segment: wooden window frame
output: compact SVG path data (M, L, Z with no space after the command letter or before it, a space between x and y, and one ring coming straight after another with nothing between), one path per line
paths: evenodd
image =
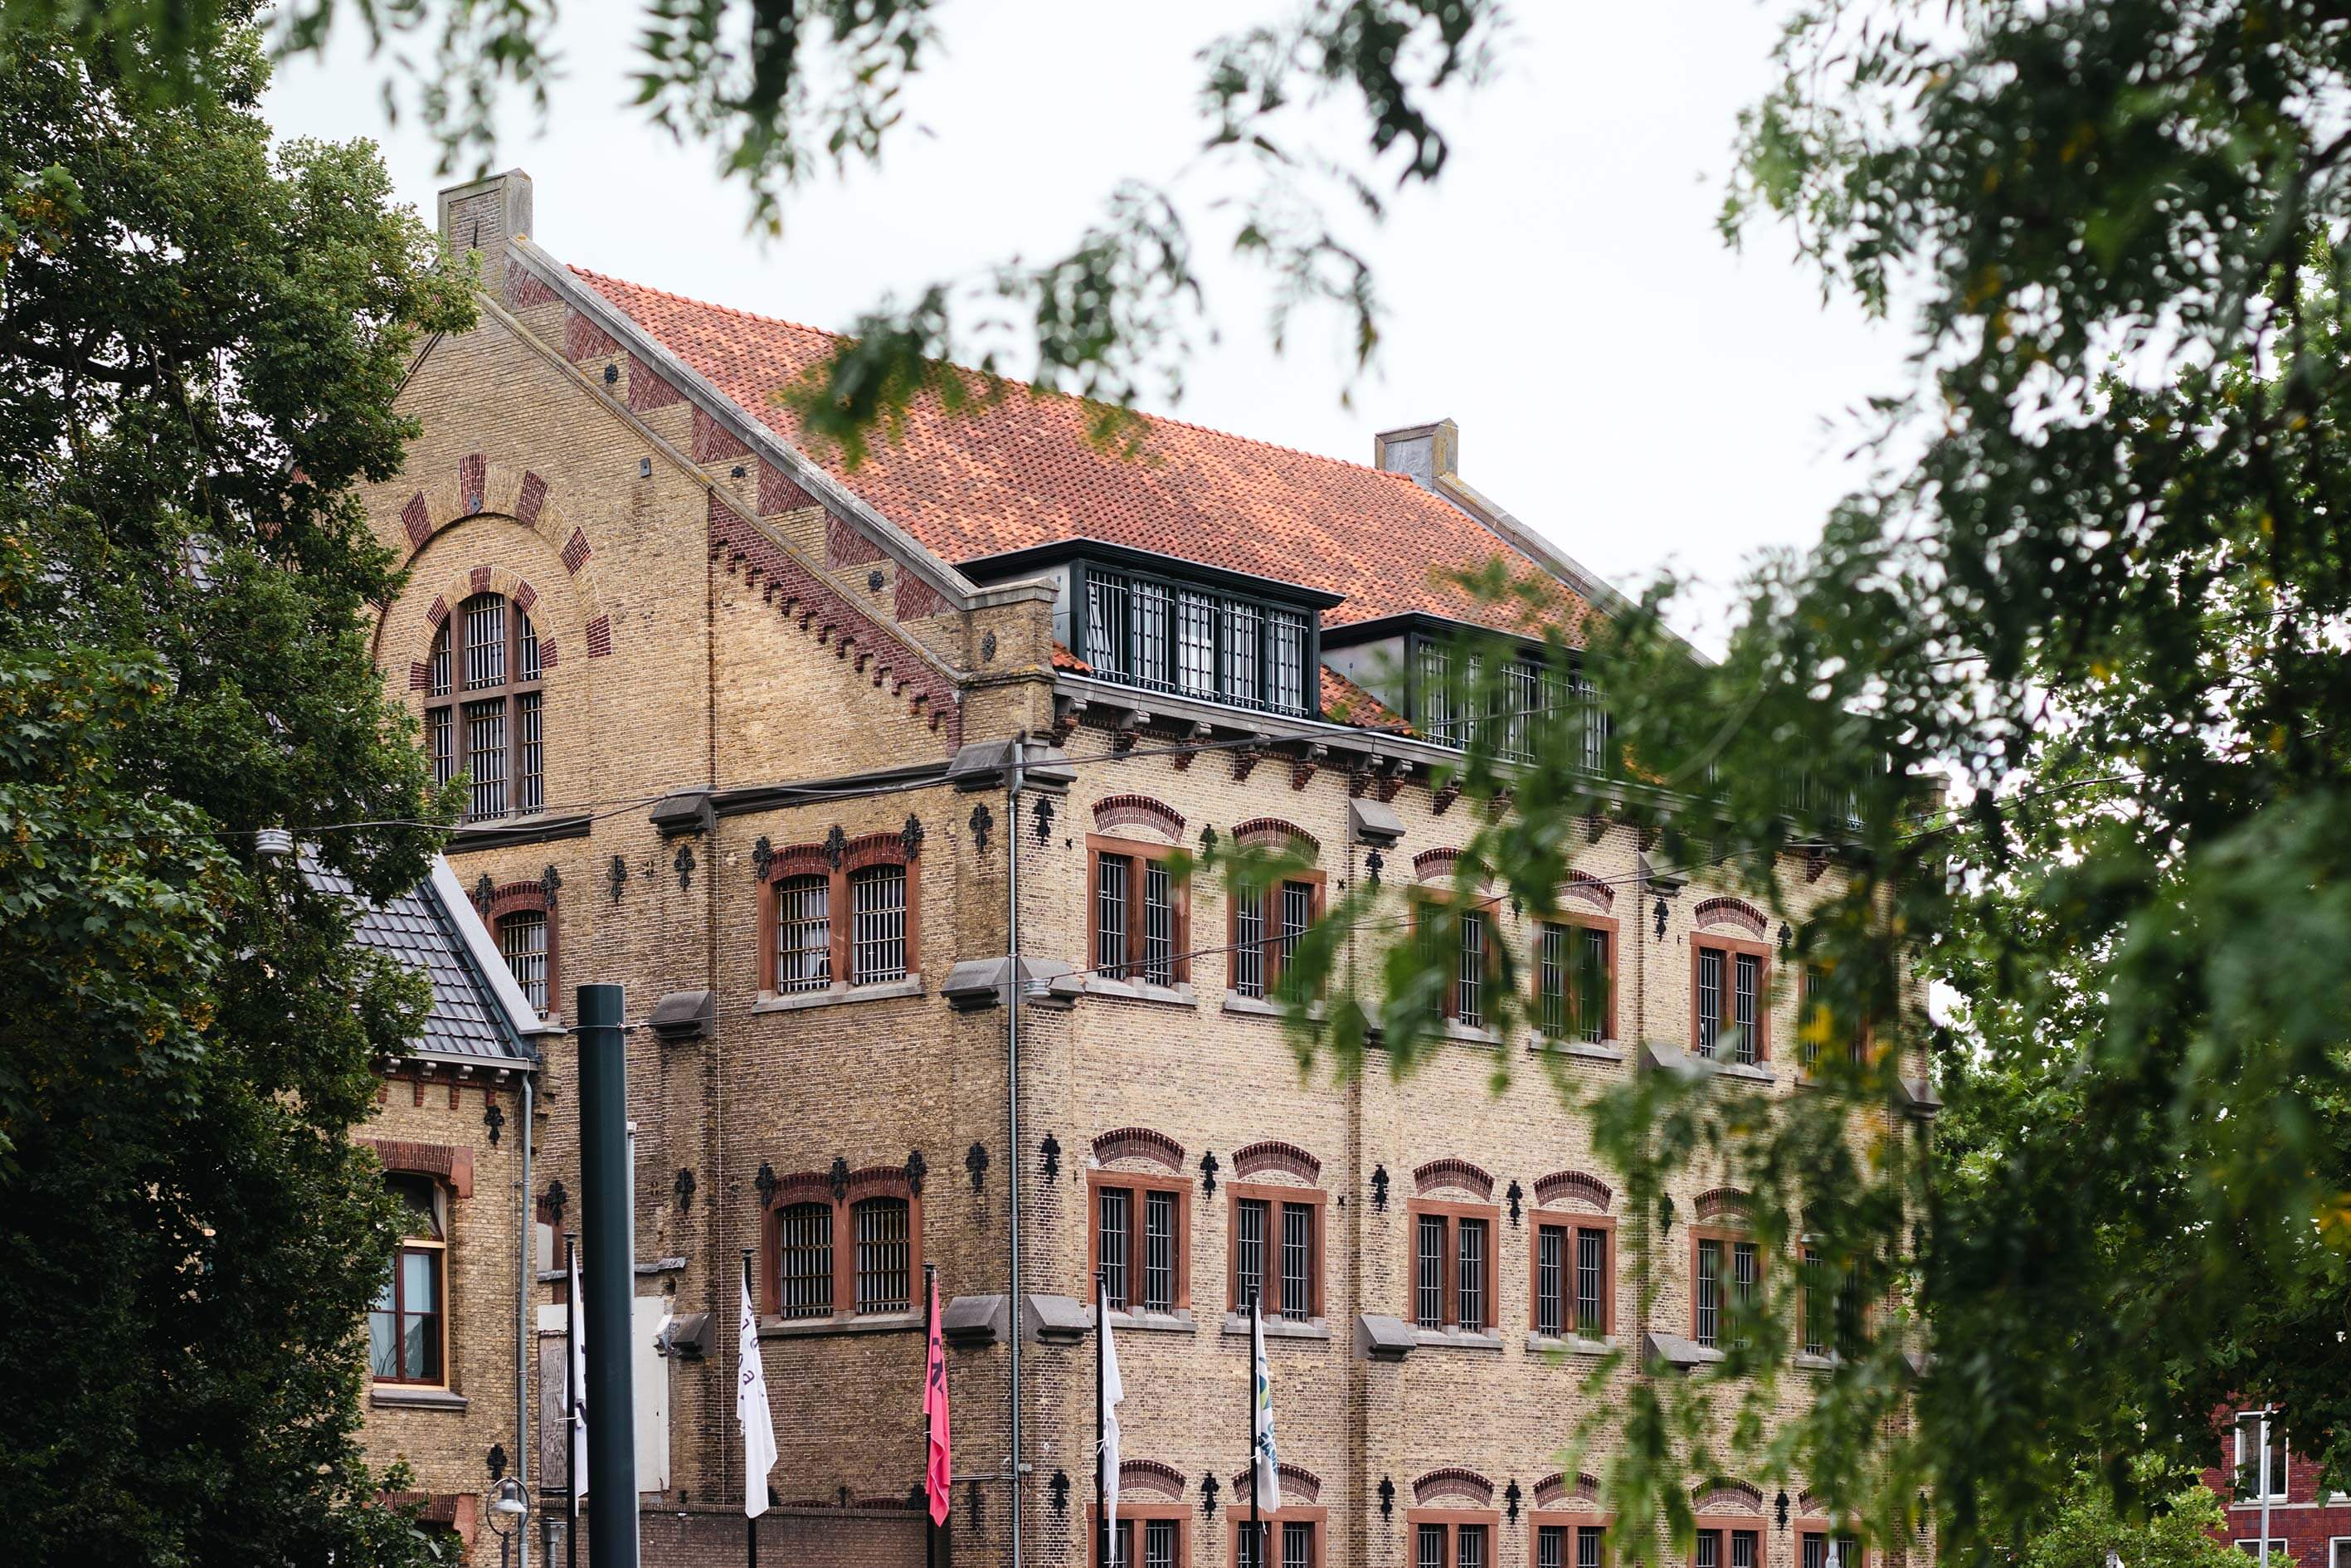
M1735 1288L1735 1248L1740 1244L1754 1247L1757 1261L1755 1290L1760 1301L1766 1288L1766 1272L1770 1260L1766 1251L1750 1230L1718 1223L1693 1225L1688 1228L1688 1334L1693 1343L1707 1343L1698 1337L1698 1266L1700 1244L1708 1240L1721 1243L1723 1250L1722 1300L1719 1310L1720 1321L1718 1341L1711 1348L1728 1350L1734 1343L1728 1333Z
M1720 1035L1735 1029L1736 957L1751 956L1758 959L1757 1012L1754 1067L1763 1067L1772 1062L1771 1020L1772 985L1772 950L1768 943L1704 934L1691 938L1689 1046L1693 1054L1701 1054L1700 967L1703 954L1710 950L1724 955L1724 983L1721 994L1722 1016L1716 1020ZM1729 1061L1729 1058L1708 1058Z
M1536 988L1534 1015L1540 1022L1543 1016L1544 997L1541 992L1541 945L1546 925L1570 930L1598 930L1606 937L1605 984L1607 993L1604 1011L1603 1041L1617 1041L1619 985L1617 978L1620 951L1620 922L1614 917L1562 910L1557 916L1536 923L1536 947L1531 967ZM1565 998L1571 1020L1576 1010L1573 988L1573 954L1562 976L1569 987ZM1578 1041L1574 1033L1554 1036L1545 1033L1544 1038L1563 1043Z
M1757 1559L1753 1568L1769 1568L1770 1530L1764 1516L1759 1513L1752 1515L1708 1514L1695 1516L1695 1534L1718 1533L1722 1538L1717 1568L1731 1568L1730 1538L1734 1531L1750 1531L1757 1536ZM1698 1557L1695 1536L1689 1562L1690 1568L1697 1568ZM1800 1552L1802 1540L1799 1536L1797 1544Z
M1806 1536L1837 1537L1851 1541L1855 1545L1859 1564L1841 1560L1841 1568L1867 1568L1873 1554L1872 1545L1865 1533L1855 1525L1850 1524L1841 1529L1832 1528L1830 1520L1825 1515L1811 1514L1792 1518L1788 1528L1791 1542L1791 1568L1803 1568L1803 1543Z
M1261 936L1258 943L1262 987L1261 1000L1275 999L1286 965L1282 961L1279 904L1286 883L1301 883L1310 888L1309 929L1324 916L1328 875L1320 869L1286 872L1256 896L1262 913ZM1227 988L1238 995L1236 958L1240 944L1238 922L1245 901L1237 894L1227 895Z
M1090 832L1086 837L1085 949L1078 971L1090 977L1099 975L1100 898L1100 863L1104 855L1130 858L1139 873L1148 862L1165 862L1179 852L1179 846ZM1144 918L1144 877L1139 874L1131 882L1123 973L1101 977L1135 985L1159 984L1143 979L1147 923ZM1187 880L1170 877L1172 963L1169 985L1185 986L1191 980L1190 887Z
M1528 1222L1528 1327L1531 1332L1540 1333L1540 1254L1541 1232L1545 1228L1559 1227L1568 1232L1562 1296L1563 1338L1586 1338L1574 1313L1575 1233L1580 1230L1600 1231L1608 1237L1601 1294L1603 1318L1599 1338L1605 1339L1614 1334L1616 1322L1616 1282L1618 1260L1617 1217L1579 1211L1538 1208L1530 1211Z
M1479 916L1484 925L1484 974L1480 977L1481 1004L1499 980L1499 955L1504 934L1498 909L1499 899L1485 894L1472 898L1465 914ZM1441 1015L1445 1022L1477 1036L1492 1035L1491 1005L1481 1008L1489 1020L1472 1025L1459 1023L1461 947L1458 934L1447 953L1447 980L1443 991ZM1423 884L1414 887L1408 894L1410 919L1408 936L1415 940L1420 939L1422 912L1433 905L1451 905L1457 902L1453 888Z
M1472 1332L1483 1335L1499 1333L1502 1325L1498 1276L1501 1230L1499 1207L1489 1203L1414 1198L1405 1203L1407 1265L1404 1271L1406 1299L1403 1320L1419 1333L1462 1332L1459 1321L1459 1262L1458 1221L1464 1218L1486 1220L1488 1239L1485 1261L1484 1297L1489 1308L1489 1323ZM1421 1218L1433 1215L1446 1218L1445 1278L1443 1290L1444 1319L1437 1328L1427 1328L1417 1318L1417 1242Z
M384 1173L387 1187L395 1183L422 1183L427 1185L444 1233L436 1239L420 1239L403 1232L392 1258L391 1282L394 1292L393 1321L396 1351L402 1319L420 1315L402 1310L401 1282L404 1258L412 1250L438 1253L438 1298L433 1313L437 1330L436 1377L415 1378L377 1375L370 1365L371 1385L409 1390L447 1389L453 1386L450 1346L451 1249L458 1196L452 1184L425 1172L389 1168ZM372 1305L367 1315L374 1316Z
M1569 1550L1562 1568L1576 1568L1574 1551L1577 1529L1598 1527L1604 1531L1612 1530L1614 1521L1613 1513L1593 1509L1560 1508L1530 1510L1525 1562L1531 1568L1538 1563L1541 1531L1546 1527L1568 1529ZM1609 1568L1613 1556L1613 1549L1604 1535L1601 1568Z
M799 1173L779 1182L761 1215L761 1317L810 1330L872 1320L919 1322L923 1314L924 1218L922 1196L900 1167L872 1167L850 1173L841 1192L834 1192L829 1175L813 1172ZM874 1197L895 1197L907 1202L909 1308L886 1312L859 1312L856 1304L857 1272L854 1209L858 1203ZM831 1312L830 1316L782 1317L779 1218L784 1210L799 1204L817 1204L831 1208Z
M1185 1501L1154 1497L1147 1500L1126 1495L1123 1490L1115 1511L1115 1522L1134 1524L1137 1550L1131 1555L1121 1555L1118 1568L1141 1568L1143 1526L1149 1521L1172 1521L1177 1526L1177 1568L1189 1568L1192 1560L1194 1507ZM1085 1506L1084 1516L1088 1542L1085 1561L1098 1568L1102 1568L1100 1514L1099 1504L1090 1500Z
M1311 1280L1311 1310L1307 1320L1282 1320L1279 1312L1268 1312L1268 1321L1322 1322L1327 1316L1327 1282L1326 1279L1328 1196L1322 1189L1254 1183L1228 1182L1226 1310L1236 1314L1248 1311L1238 1287L1238 1218L1243 1200L1267 1201L1270 1205L1265 1277L1279 1293L1280 1206L1290 1203L1312 1207L1314 1228Z
M1279 1568L1280 1553L1280 1527L1285 1523L1301 1522L1313 1525L1313 1547L1310 1568L1323 1568L1329 1549L1327 1505L1290 1506L1263 1513L1260 1517L1271 1549L1265 1553L1264 1563ZM1236 1487L1225 1511L1228 1514L1226 1563L1237 1566L1241 1561L1239 1550L1241 1532L1249 1526L1249 1500L1242 1489Z
M920 853L907 853L906 835L899 831L872 833L847 841L836 866L820 842L791 845L777 852L759 885L758 920L760 934L758 988L761 998L852 995L879 987L920 980ZM879 864L902 867L905 881L904 935L905 975L887 980L856 983L852 973L854 920L851 886L853 874ZM827 878L828 950L831 978L827 988L778 992L779 889L787 880L810 875Z
M511 595L489 590L467 596L436 626L428 641L427 664L445 638L451 685L447 694L435 695L428 686L423 708L430 763L431 729L435 714L447 712L451 727L449 778L466 776L465 711L472 706L495 702L501 704L505 714L507 767L505 807L496 814L475 815L470 790L461 823L504 821L546 814L548 742L544 653L539 675L525 680L519 672L523 626L531 625L535 641L538 632L528 611L517 606ZM504 610L504 679L496 685L468 690L465 681L465 643L461 631L467 605L484 598L498 599ZM526 812L513 804L523 777L524 746L519 697L526 693L539 695L539 802Z
M1444 1568L1458 1568L1458 1528L1463 1525L1485 1527L1489 1549L1487 1568L1497 1568L1500 1553L1502 1516L1499 1510L1431 1507L1406 1509L1405 1516L1404 1549L1405 1568L1416 1568L1418 1534L1421 1525L1440 1525L1446 1528Z
M1146 1192L1173 1193L1176 1220L1174 1300L1165 1313L1180 1313L1191 1311L1192 1210L1193 1182L1187 1177L1154 1173L1096 1169L1087 1172L1085 1286L1078 1296L1090 1305L1095 1301L1094 1283L1100 1266L1100 1192L1107 1186L1131 1191L1128 1273L1129 1281L1141 1281L1144 1266ZM1122 1315L1134 1319L1155 1312L1138 1305L1139 1291L1131 1289L1128 1306L1115 1310Z

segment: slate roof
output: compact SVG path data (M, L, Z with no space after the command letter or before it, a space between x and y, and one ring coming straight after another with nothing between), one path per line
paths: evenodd
M853 473L802 440L797 420L773 395L832 350L833 333L691 299L575 267L571 271L747 413L825 465L833 477L944 559L958 563L1040 545L1090 538L1214 564L1258 578L1304 581L1346 597L1322 618L1326 626L1413 612L1522 630L1514 610L1483 604L1442 575L1480 569L1496 557L1554 586L1570 632L1590 612L1586 601L1497 532L1407 476L1150 415L1140 459L1104 450L1087 438L1088 404L1016 385L999 403L977 413L950 414L927 397L912 409L902 439L879 443Z
M511 998L502 998L496 978L513 984L502 968L495 980L482 969L481 948L487 941L468 943L465 922L480 930L479 918L460 895L455 901L464 914L455 914L449 904L455 879L436 858L437 876L384 904L361 905L353 931L353 942L424 975L432 987L433 1001L413 1053L420 1057L528 1068L536 1062L523 1036L541 1028L535 1017L515 1015ZM320 891L357 900L356 891L348 881L306 854L302 862L307 878Z

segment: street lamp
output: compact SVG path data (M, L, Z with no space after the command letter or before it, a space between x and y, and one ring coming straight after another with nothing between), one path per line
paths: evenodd
M499 1540L502 1568L509 1560L513 1540L521 1531L529 1510L528 1500L524 1486L509 1475L498 1480L493 1491L488 1511L491 1529Z

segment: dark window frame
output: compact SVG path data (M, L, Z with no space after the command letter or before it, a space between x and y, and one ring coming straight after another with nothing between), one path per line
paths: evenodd
M546 812L547 736L544 664L537 664L529 675L524 675L523 652L527 642L535 647L541 639L528 613L507 595L489 591L467 596L435 629L428 643L429 680L423 711L428 757L437 783L466 773L468 711L496 704L499 706L505 760L500 807L493 811L475 810L477 783L469 787L461 822L491 821L538 816ZM465 675L468 649L463 629L470 607L493 599L502 607L501 679L469 689ZM536 698L538 741L527 744L524 734L525 695ZM536 779L537 797L528 808L517 803L526 777ZM528 744L537 744L539 765L528 775L524 767ZM437 747L445 722L446 751ZM444 669L447 687L439 687Z
M456 1197L449 1184L425 1173L388 1169L383 1178L388 1190L421 1189L440 1234L424 1238L404 1229L393 1253L389 1281L392 1344L396 1359L404 1344L407 1321L419 1318L431 1320L430 1364L420 1376L385 1375L375 1371L371 1349L370 1377L374 1385L409 1388L445 1388L450 1386L449 1267ZM406 1259L413 1252L433 1257L434 1303L426 1310L413 1309L406 1301ZM372 1320L384 1312L371 1304L368 1313L372 1338Z
M1312 1231L1309 1284L1311 1310L1302 1318L1289 1318L1293 1322L1314 1322L1325 1319L1327 1308L1328 1195L1322 1189L1260 1183L1236 1182L1228 1184L1227 1312L1237 1314L1247 1312L1239 1268L1241 1214L1244 1202L1263 1202L1269 1205L1261 1271L1267 1285L1266 1315L1269 1320L1282 1319L1280 1250L1283 1243L1282 1209L1286 1204L1312 1210Z
M1251 899L1231 893L1227 896L1228 988L1236 995L1261 1001L1278 997L1282 972L1286 969L1291 939L1286 925L1286 900L1290 888L1304 889L1308 905L1307 931L1323 917L1328 875L1320 869L1288 871ZM1259 978L1254 989L1242 985L1242 950L1245 941L1253 949ZM1253 906L1259 931L1254 939L1246 938L1242 930L1243 913Z
M1531 1566L1541 1563L1540 1543L1544 1530L1554 1529L1564 1531L1562 1568L1580 1568L1579 1545L1583 1531L1600 1531L1600 1568L1607 1568L1612 1559L1607 1535L1614 1523L1614 1514L1572 1503L1567 1506L1534 1509L1530 1511L1525 1562Z
M1499 1510L1444 1507L1406 1509L1405 1513L1405 1561L1417 1568L1422 1560L1417 1550L1423 1526L1443 1530L1444 1542L1439 1568L1458 1568L1459 1558L1459 1531L1463 1526L1482 1530L1485 1542L1485 1558L1481 1568L1497 1568L1502 1520Z
M1280 1568L1282 1558L1283 1526L1294 1524L1309 1525L1313 1532L1310 1568L1323 1568L1328 1548L1328 1507L1290 1505L1259 1515L1270 1549L1264 1555L1271 1568ZM1224 1511L1228 1514L1226 1563L1238 1566L1242 1561L1241 1533L1249 1528L1249 1501L1246 1479L1233 1488L1230 1502Z
M1750 1249L1755 1261L1755 1276L1750 1284L1750 1314L1761 1308L1766 1287L1764 1276L1770 1260L1750 1231L1732 1226L1711 1224L1690 1226L1688 1243L1688 1333L1693 1342L1712 1348L1727 1350L1738 1343L1731 1333L1737 1291L1737 1249ZM1700 1263L1702 1249L1708 1244L1719 1245L1721 1271L1714 1337L1701 1334Z
M1073 563L1071 601L1080 611L1070 617L1071 651L1100 678L1139 689L1309 719L1321 719L1322 630L1319 606L1128 565L1081 559ZM1206 692L1186 685L1179 653L1179 618L1186 600L1210 601L1209 635L1210 679ZM1302 625L1300 701L1292 706L1275 702L1277 620L1294 616ZM1230 641L1237 608L1249 622L1257 654L1245 689ZM1142 658L1138 596L1156 607L1159 655L1155 661ZM1102 633L1119 644L1114 650L1097 646L1094 609L1098 586L1116 595L1116 613L1103 620Z

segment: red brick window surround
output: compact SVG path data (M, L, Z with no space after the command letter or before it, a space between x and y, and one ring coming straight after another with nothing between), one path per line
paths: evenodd
M1529 1219L1530 1330L1544 1337L1602 1340L1614 1332L1617 1221L1612 1216L1538 1207Z
M1140 840L1088 834L1086 953L1079 968L1102 977L1172 988L1190 980L1188 890L1168 862L1177 852L1175 846Z
M403 1236L385 1281L369 1312L371 1375L375 1383L429 1387L447 1387L447 1249L449 1234L449 1187L430 1175L389 1170L385 1183L402 1207Z
M1827 977L1823 966L1807 962L1801 967L1797 1035L1801 1072L1808 1079L1818 1072L1823 1045L1834 1051L1836 1041L1842 1037L1844 1060L1852 1067L1860 1068L1868 1062L1873 1032L1866 1019L1849 1023L1833 1012L1829 1003Z
M904 1167L870 1167L859 1171L800 1172L778 1180L766 1212L763 1228L763 1296L767 1315L786 1324L846 1324L861 1319L887 1318L919 1323L923 1306L917 1298L923 1266L922 1196Z
M1237 1568L1322 1568L1326 1548L1328 1509L1319 1503L1320 1479L1294 1464L1283 1463L1280 1469L1282 1508L1260 1510L1259 1535L1250 1534L1250 1501L1254 1484L1252 1472L1245 1469L1232 1477L1227 1525L1228 1562Z
M481 912L515 980L531 1007L546 1018L556 1018L559 1011L559 932L554 896L543 882L519 882L496 886Z
M1529 1519L1530 1537L1527 1562L1531 1568L1606 1568L1609 1558L1607 1533L1614 1517L1597 1508L1597 1481L1588 1476L1568 1477L1560 1473L1536 1483Z
M1405 1514L1409 1568L1497 1568L1500 1512L1489 1509L1445 1508L1409 1508Z
M1849 1527L1837 1529L1817 1499L1808 1491L1798 1500L1798 1515L1790 1524L1797 1543L1793 1568L1827 1568L1830 1542L1835 1542L1838 1568L1867 1568L1871 1554L1862 1536Z
M1490 1204L1415 1198L1406 1205L1407 1240L1406 1319L1424 1332L1456 1331L1484 1334L1496 1333L1499 1322L1497 1258L1500 1237L1498 1207Z
M903 831L789 846L773 853L760 886L761 988L762 995L849 994L864 988L918 979L920 934L919 832Z
M1323 913L1326 882L1325 873L1317 870L1287 872L1278 882L1253 893L1236 891L1228 898L1229 988L1239 997L1260 1000L1280 994L1280 982L1299 941Z
M1755 1066L1769 1060L1769 1010L1771 949L1765 943L1716 936L1698 936L1692 938L1692 1049L1700 1056Z
M1228 1184L1228 1311L1246 1314L1252 1293L1259 1298L1265 1317L1301 1322L1320 1320L1325 1315L1324 1248L1327 1194L1315 1188L1238 1181Z
M1729 1348L1741 1337L1740 1322L1760 1307L1763 1258L1760 1245L1744 1228L1719 1224L1692 1226L1689 1232L1690 1336L1697 1343L1712 1348ZM1734 1568L1727 1559L1714 1568Z
M1740 1515L1702 1514L1698 1520L1690 1568L1764 1568L1764 1550L1768 1538L1762 1515Z
M464 820L474 821L537 814L544 810L545 742L540 641L528 613L502 594L476 591L433 635L426 669L425 729L435 784L444 784L463 774L469 779Z
M1174 1314L1190 1310L1191 1180L1172 1175L1098 1169L1088 1172L1087 1285L1081 1297L1091 1303L1094 1299L1092 1281L1100 1270L1111 1312L1130 1314Z
M1122 1463L1113 1556L1119 1568L1188 1568L1192 1561L1192 1507L1185 1500L1183 1476L1171 1467L1148 1460L1128 1460ZM1099 1511L1091 1502L1085 1510L1090 1561L1101 1568Z
M1458 919L1447 919L1442 907L1458 902L1448 891L1424 885L1409 894L1413 940L1432 944L1450 941L1449 978L1439 992L1438 1011L1443 1019L1470 1031L1487 1029L1493 1010L1491 993L1500 964L1500 932L1492 898L1481 896L1461 903Z
M1536 1016L1541 1032L1550 1040L1597 1044L1616 1039L1616 964L1618 923L1612 917L1567 912L1540 925L1535 937Z

